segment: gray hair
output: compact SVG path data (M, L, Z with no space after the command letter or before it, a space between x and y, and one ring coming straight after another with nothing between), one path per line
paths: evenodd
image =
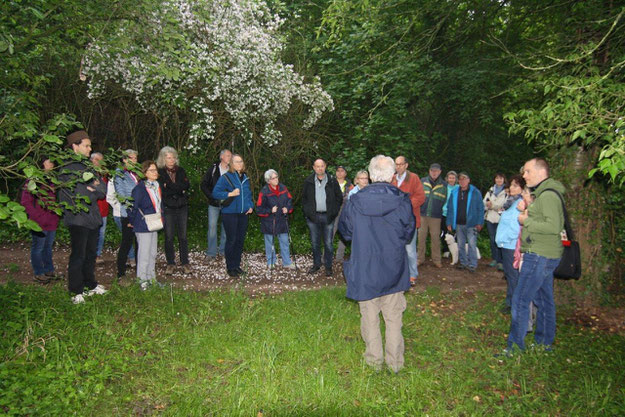
M391 182L396 169L395 163L393 159L387 156L381 155L377 155L370 160L369 168L370 178L372 182Z
M139 156L138 155L138 152L135 150L131 149L127 149L123 151L124 156L135 155Z
M92 152L90 156L90 160L93 161L96 157L100 157L103 158L103 154L99 152Z
M228 149L224 149L220 151L219 155L220 159L226 152L232 152Z
M264 178L267 183L269 182L271 178L274 174L277 176L279 175L278 172L273 169L268 169L264 174Z
M178 154L176 150L172 147L168 146L164 146L159 152L159 154L156 163L158 168L162 168L166 166L165 161L167 154L171 154L174 156L175 160L175 165L178 165Z

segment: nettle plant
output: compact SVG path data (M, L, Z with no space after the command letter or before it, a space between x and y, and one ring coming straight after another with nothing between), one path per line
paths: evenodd
M134 97L144 110L157 113L165 119L174 111L183 111L190 117L188 150L194 151L202 141L212 139L215 133L217 120L228 119L250 142L256 132L261 141L270 146L281 141L281 132L275 127L278 117L287 113L295 100L304 104L306 111L302 123L304 128L310 128L324 112L333 110L333 102L329 94L323 90L319 79L306 80L281 60L283 44L279 31L284 19L272 13L264 2L252 0L227 0L223 1L203 0L145 0L137 6L137 15L119 21L110 36L94 41L88 46L83 63L83 75L88 79L89 96L94 99L112 87L120 87Z

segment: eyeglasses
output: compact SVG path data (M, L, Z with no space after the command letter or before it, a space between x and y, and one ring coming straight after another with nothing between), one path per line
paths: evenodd
M271 180L275 180L279 178L278 176L274 176L269 179Z
M145 171L147 172L156 172L159 170L152 168L147 170Z

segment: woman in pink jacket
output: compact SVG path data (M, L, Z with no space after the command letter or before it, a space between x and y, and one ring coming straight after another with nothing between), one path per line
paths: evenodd
M59 215L48 209L47 204L56 202L56 197L54 189L51 183L41 185L35 192L30 192L27 187L27 183L25 183L21 195L21 203L25 208L28 218L34 221L43 229L39 232L31 231L32 240L31 249L31 262L34 273L34 280L40 283L47 283L51 280L57 279L61 279L62 275L55 274L52 256L52 250L59 221ZM54 163L46 158L42 158L42 165L45 173L49 173L54 167Z

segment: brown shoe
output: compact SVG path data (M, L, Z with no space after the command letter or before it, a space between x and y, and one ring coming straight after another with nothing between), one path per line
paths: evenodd
M175 265L168 264L165 271L165 275L171 275L173 274L175 269Z
M433 265L437 268L442 268L442 264L440 263L436 263Z
M102 264L104 263L104 259L100 256L99 255L96 259L96 264Z
M186 274L190 274L192 272L192 268L191 268L190 264L184 264L186 265L182 265L183 272Z

